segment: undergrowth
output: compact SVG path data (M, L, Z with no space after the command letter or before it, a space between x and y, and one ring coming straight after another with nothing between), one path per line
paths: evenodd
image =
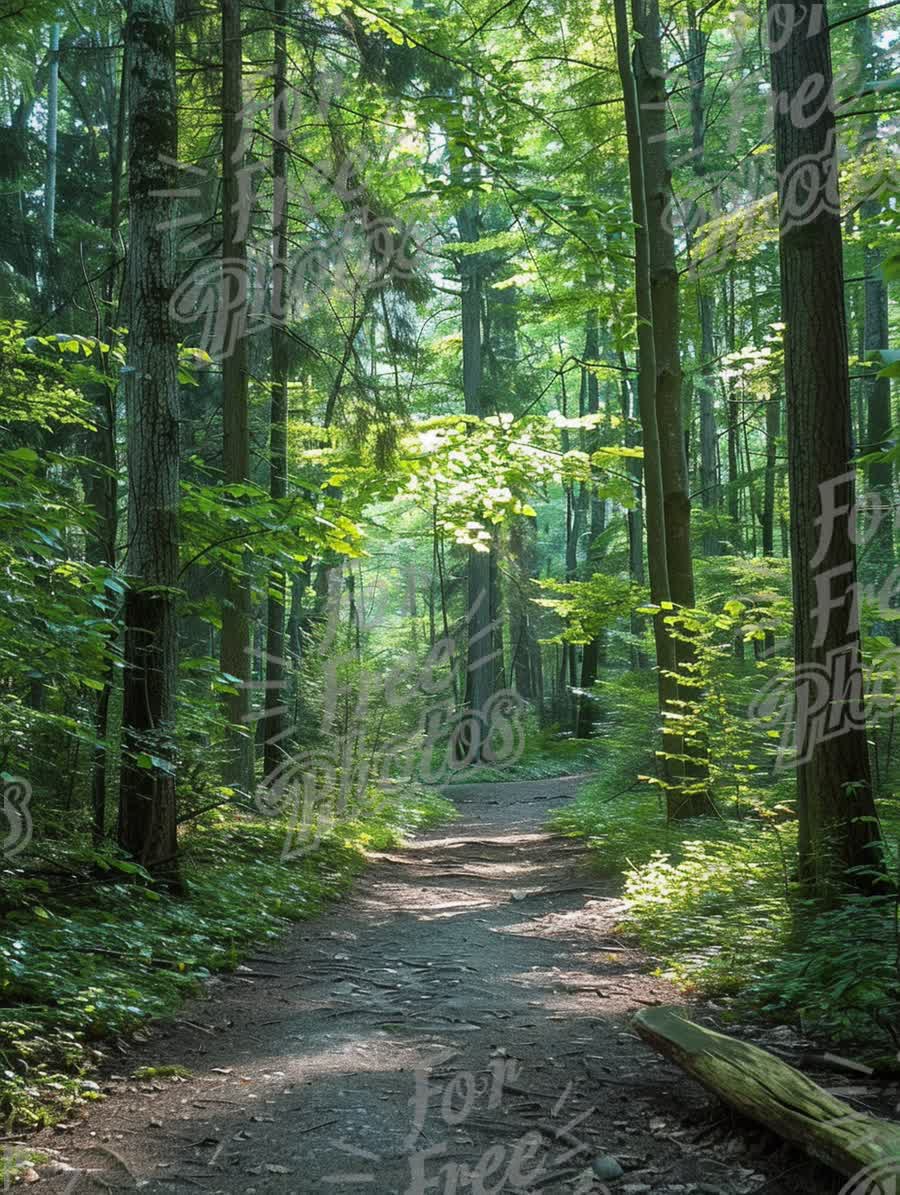
M656 960L658 972L687 991L719 1000L730 1018L758 1015L794 1025L808 1035L856 1045L870 1061L893 1057L900 1044L900 932L896 897L846 896L835 909L825 912L803 905L795 885L796 824L790 813L793 777L760 769L738 807L721 802L721 816L667 823L662 791L637 778L653 770L654 718L652 680L635 676L619 681L625 713L611 715L600 772L576 800L554 815L553 826L564 834L586 838L604 872L622 874L627 905L620 927ZM900 840L900 808L886 795L878 804L888 846Z
M601 746L592 741L562 736L557 728L527 725L524 734L524 749L519 757L498 765L479 764L467 766L449 776L449 784L490 783L551 779L595 770L602 756Z
M99 1088L89 1075L103 1055L103 1039L132 1033L147 1021L172 1014L215 971L234 969L247 949L279 937L290 922L309 917L346 888L365 862L365 851L394 845L407 833L450 815L454 807L432 792L410 789L386 795L376 794L356 820L343 821L309 854L283 861L286 822L232 811L212 814L182 837L183 896L158 888L132 864L82 848L81 855L71 845L45 850L42 871L21 863L3 872L3 918L0 942L0 1117L7 1128L39 1126L61 1117L77 1102L99 1097ZM91 856L94 864L86 874L80 863Z

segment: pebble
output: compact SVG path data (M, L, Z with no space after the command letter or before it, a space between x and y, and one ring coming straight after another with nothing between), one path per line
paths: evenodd
M602 1155L592 1161L592 1168L595 1175L602 1180L614 1180L623 1176L624 1170L616 1158L606 1155Z

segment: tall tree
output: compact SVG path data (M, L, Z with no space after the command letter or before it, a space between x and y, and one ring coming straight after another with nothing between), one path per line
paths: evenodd
M658 0L633 0L634 31L638 36L632 56L640 110L641 143L646 201L656 378L655 396L664 500L667 564L672 600L685 608L694 606L694 583L690 536L690 504L682 404L682 372L680 356L680 330L679 281L672 224L673 207L667 133L666 74L663 67Z
M58 22L54 22L51 27L49 54L50 58L47 107L47 153L45 187L45 235L49 247L55 239L56 202L58 153L59 76L59 58L60 26Z
M720 505L713 372L715 308L714 292L701 282L697 289L698 319L700 332L698 384L699 396L699 467L700 497L703 510L716 513ZM706 63L709 35L702 27L702 22L693 3L687 5L688 29L688 50L687 63L690 86L691 142L691 161L693 172L698 179L706 177ZM710 556L720 554L720 535L715 527L707 526L704 532L703 545L704 554ZM694 231L695 213L689 222L689 237Z
M222 62L222 289L220 300L224 306L222 379L223 393L223 467L225 484L246 484L250 475L248 380L247 303L249 284L246 238L251 202L242 168L244 153L244 116L242 96L243 56L240 0L223 0L221 11ZM228 575L223 609L220 658L222 670L236 680L225 700L226 715L232 728L227 741L226 780L245 793L253 787L254 744L247 730L250 717L250 637L251 591L246 561L242 576Z
M634 221L634 250L638 356L638 408L642 430L648 573L651 599L658 610L654 617L654 626L660 714L662 718L665 755L680 755L680 743L670 730L677 690L673 682L676 665L674 643L665 621L665 611L671 604L660 442L657 419L657 370L651 278L651 260L642 140L642 123L636 83L629 53L630 39L626 0L614 0L617 64L623 91L632 216ZM679 816L684 804L680 788L671 782L667 786L667 806L670 816Z
M863 351L867 354L887 349L889 332L887 289L881 273L878 249L870 243L871 231L866 225L878 215L881 206L877 198L869 197L862 203L859 214L863 222L864 274ZM892 464L890 459L875 459L868 464L868 485L883 508L870 552L871 562L880 577L890 573L893 562ZM891 410L891 384L889 379L876 376L863 381L865 423L861 425L860 445L866 453L880 454L887 448L893 422ZM867 13L863 13L854 23L855 48L863 76L868 83L875 74L875 49L871 21ZM870 109L863 114L860 135L860 149L877 151L878 111Z
M633 153L639 154L642 189L642 216L635 209L636 238L645 242L649 288L649 317L638 314L639 324L647 318L644 340L653 340L652 366L653 400L663 512L662 537L668 602L692 608L695 600L690 537L690 505L681 390L679 284L671 219L672 197L666 133L665 75L662 65L658 0L633 0L634 31L638 35L628 73L629 83L624 82L621 36L617 14L617 40L620 75L623 79L630 171L635 185ZM660 673L660 705L666 736L668 812L672 818L690 817L707 811L708 801L703 782L703 768L687 758L695 752L675 730L680 701L691 698L691 691L678 692L677 671L685 671L693 661L690 646L678 641L664 628L657 632L657 662ZM647 347L639 338L639 408L646 437L646 404L640 389L649 385ZM651 523L648 448L645 440L648 512L647 516L648 558L652 594L654 570L659 574L661 564L650 564ZM634 94L637 112L629 117L630 93ZM660 660L660 634L668 641ZM638 274L638 288L643 289L644 279ZM636 274L641 269L636 250Z
M785 368L794 614L797 734L801 750L797 772L800 870L807 889L819 897L832 897L836 884L851 879L865 887L881 862L880 835L872 792L863 704L858 617L855 607L856 559L851 512L854 486L851 470L851 414L834 109L821 98L831 94L833 75L826 5L792 6L769 0L769 29L772 88L776 97L774 131L778 187L782 312L785 325ZM805 193L797 189L797 164L816 164L816 170L804 169ZM822 87L812 96L810 79L820 81Z
M175 249L172 229L178 136L175 72L174 0L133 0L125 34L128 48L130 110L129 203L130 229L127 269L129 336L125 390L128 425L128 570L130 581L125 603L125 651L122 760L118 834L120 844L146 867L172 872L176 858L175 764L173 743L177 657L176 588L179 576L178 504L179 500L179 411L177 338L169 307L175 276Z
M272 222L273 244L270 442L270 495L276 503L287 494L288 351L288 338L285 326L286 277L288 268L287 119L287 85L286 0L275 0L274 68L273 85L273 199ZM275 567L270 574L267 614L264 776L275 775L283 754L285 659L285 626L286 576L283 569Z
M634 28L638 37L632 59L640 111L641 137L646 203L652 314L656 372L655 399L663 493L667 568L671 599L677 606L691 608L696 604L691 543L691 508L684 423L680 334L680 290L672 220L673 204L667 133L666 77L663 62L658 0L632 0ZM684 736L677 752L669 752L671 795L669 803L670 817L689 817L709 811L701 749ZM680 636L675 643L675 670L684 677L690 670L694 659L692 645ZM685 703L697 696L692 685L676 685L675 700ZM681 713L683 704L673 708Z
M465 737L460 746L463 757L471 761L480 760L485 746L482 717L494 692L495 670L493 647L492 611L495 605L492 595L492 551L470 549L468 555L468 601L467 622L468 626L465 691L465 706L470 715L465 721ZM463 389L466 414L482 417L483 368L482 343L482 264L477 253L467 253L460 258ZM478 191L456 214L460 240L471 245L480 239Z
M581 660L580 691L577 708L576 736L585 738L590 737L599 711L597 703L590 692L596 682L605 644L605 631L601 631L584 646ZM583 385L587 392L587 412L594 415L599 411L599 384L596 372L589 366L599 363L600 350L597 311L593 310L586 315L585 360L588 364L583 370ZM605 503L592 494L590 502L590 517L589 546L587 556L587 573L589 577L597 562L595 544L605 525ZM589 433L587 447L590 452L595 451L598 445L597 433L594 429Z

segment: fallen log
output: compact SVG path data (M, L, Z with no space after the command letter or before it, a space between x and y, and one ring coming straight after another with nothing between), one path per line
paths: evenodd
M900 1174L900 1124L875 1118L860 1112L828 1093L799 1071L763 1049L703 1027L662 1007L638 1011L631 1021L641 1039L672 1060L734 1110L761 1123L782 1138L805 1149L807 1153L846 1176L896 1182ZM869 1185L864 1190L876 1192L882 1187Z

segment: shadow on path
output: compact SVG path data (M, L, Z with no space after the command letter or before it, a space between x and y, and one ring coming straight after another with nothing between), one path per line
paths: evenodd
M148 1043L120 1064L127 1075L140 1065L185 1065L193 1077L144 1083L111 1076L108 1099L67 1130L43 1133L38 1141L55 1151L38 1189L55 1192L130 1190L246 1195L370 1191L378 1195L525 1192L725 1193L826 1191L810 1166L775 1151L753 1161L709 1144L728 1115L676 1070L648 1051L628 1029L627 1014L648 1003L679 1003L665 983L648 976L647 960L614 936L622 905L611 884L597 877L582 846L542 830L549 812L577 793L582 777L523 783L452 786L461 819L395 853L381 854L347 899L315 920L295 926L277 951L251 958L237 973L211 981L208 999L190 1003L174 1024L155 1028ZM627 1173L606 1187L597 1175L609 1154Z

